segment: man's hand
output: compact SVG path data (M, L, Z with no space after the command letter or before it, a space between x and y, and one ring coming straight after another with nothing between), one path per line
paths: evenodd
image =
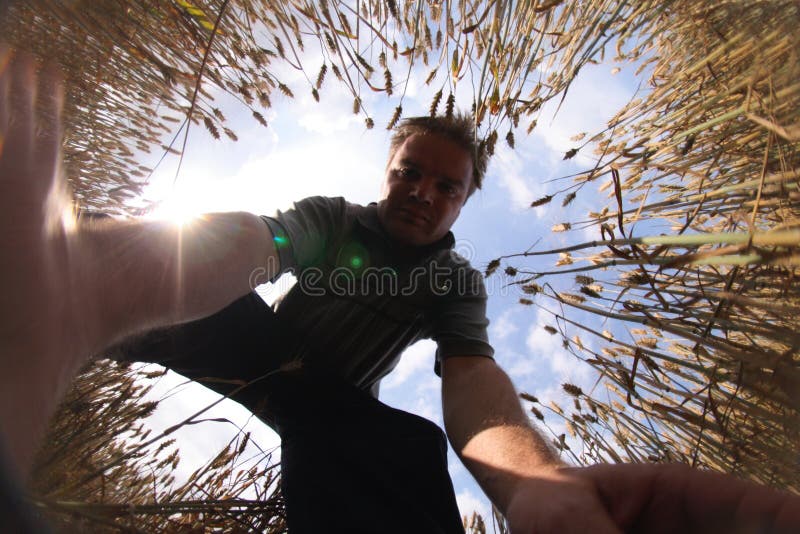
M607 464L583 468L569 468L565 472L593 484L614 521L624 530L633 532L730 533L800 533L800 497L742 480L730 475L697 470L685 465Z
M679 465L615 464L579 468L567 467L555 457L535 431L522 411L509 379L491 359L478 357L447 358L443 364L443 395L445 424L453 447L492 501L505 514L512 534L611 533L629 532L654 533L781 533L800 532L800 497L780 492L740 480L732 476L706 472Z
M70 277L69 231L63 216L67 206L64 182L59 178L62 92L60 78L56 70L43 71L38 77L33 59L21 53L14 54L7 48L0 48L0 231L2 299L3 324L0 337L5 344L31 333L43 323L41 317L65 305L69 306L74 299ZM56 302L52 299L57 289L59 297Z
M755 534L800 532L800 497L780 492L726 475L696 470L685 465L607 464L581 468L560 468L528 479L517 486L506 512L512 534L606 532L726 534L730 533Z
M86 319L81 303L82 292L74 265L72 239L68 220L64 216L67 205L64 185L59 175L60 158L62 89L59 73L53 69L43 69L37 74L37 66L31 57L2 47L0 51L0 285L0 357L3 361L0 376L0 435L12 458L22 465L27 464L35 449L35 441L51 409L65 386L64 376L71 376L77 366L73 356L86 348L81 330Z
M622 532L612 519L593 483L580 476L576 476L565 468L545 468L538 474L519 481L506 508L505 514L511 534L545 534L549 533L580 534L590 532L594 534L617 534Z
M149 328L191 320L212 314L251 290L252 274L261 272L267 280L277 273L278 259L268 228L257 216L247 213L223 213L204 216L184 228L162 221L112 221L107 224L76 225L60 169L62 86L57 70L38 67L31 57L0 47L0 288L0 442L20 471L26 471L50 413L81 365L108 345L124 337Z

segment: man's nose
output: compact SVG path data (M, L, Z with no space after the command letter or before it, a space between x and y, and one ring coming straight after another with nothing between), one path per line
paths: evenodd
M422 178L413 183L411 194L410 196L423 203L430 204L432 203L433 185L432 181L426 177L422 177Z

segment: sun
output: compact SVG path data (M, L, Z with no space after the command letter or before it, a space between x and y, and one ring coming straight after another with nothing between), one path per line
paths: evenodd
M203 211L196 200L182 195L173 194L158 202L150 212L148 218L155 220L168 221L180 227L186 226L199 217Z

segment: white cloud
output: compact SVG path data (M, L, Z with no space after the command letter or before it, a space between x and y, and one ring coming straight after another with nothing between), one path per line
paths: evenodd
M517 310L514 308L510 308L493 321L490 329L491 339L499 341L503 341L510 335L519 330L519 329L513 321L511 315L515 315Z
M408 392L403 396L405 397L398 407L399 408L423 417L433 422L443 428L443 418L441 408L441 379L432 372L432 364L429 360L429 369L428 374L418 376L416 382L416 388L413 389L413 393Z
M382 402L401 410L423 417L442 427L443 421L441 410L441 380L433 371L436 343L430 340L423 340L410 347L403 355L400 363L386 378L382 383L380 397Z
M416 375L421 371L425 371L430 372L434 362L436 347L436 343L431 340L421 340L405 350L398 365L386 379L382 384L382 389L389 389L397 387L405 383L412 375Z
M441 405L439 403L430 398L418 398L415 405L406 410L431 421L441 427L443 426L443 423L440 409L437 408Z
M448 471L452 480L454 481L462 477L471 478L471 475L454 451L451 446L449 446L447 455L448 463Z
M479 513L482 517L485 524L491 524L491 506L485 497L479 497L469 490L464 490L456 494L457 505L462 516L466 516L469 520L474 512Z
M558 334L552 335L544 329L545 325L551 324L550 315L540 310L537 315L537 321L530 327L526 340L526 345L531 353L533 359L541 365L547 365L559 383L567 381L577 383L584 383L592 373L588 365L579 360L562 346L562 336Z
M534 376L542 372L542 364L529 355L522 355L515 352L510 359L510 364L507 365L506 370L510 377L514 380L524 377Z
M556 112L561 98L555 98L544 105L537 126L533 133L535 138L553 149L551 156L553 163L560 160L568 150L579 147L584 141L570 141L571 137L584 132L589 136L598 133L606 128L606 123L626 104L633 94L633 88L627 86L621 81L610 74L611 64L602 64L597 66L589 65L583 67L580 74L570 86L561 108ZM591 146L587 146L577 153L576 159L580 165L592 164Z
M301 144L254 159L246 163L232 181L231 185L240 191L237 198L240 205L246 200L248 210L262 213L289 207L292 202L312 195L345 196L349 201L367 203L376 199L383 176L383 156L378 158L350 142L332 137L328 142L313 146ZM247 198L241 194L247 190Z
M582 227L579 231L580 238L584 241L589 242L602 239L599 225L589 225ZM606 238L608 235L606 233Z
M314 110L304 113L298 120L298 124L313 133L319 133L323 135L329 135L347 130L352 125L358 123L362 123L358 116L350 114L343 114L340 108L334 113L325 110L331 109L326 102L326 106L319 106Z
M185 165L182 174L185 178L178 181L173 191L171 175L164 171L149 188L147 196L152 199L167 199L166 204L174 210L176 202L181 211L198 214L219 211L248 211L259 214L271 214L277 209L287 209L295 201L312 195L343 196L353 202L368 203L377 199L384 172L384 151L371 150L371 145L378 146L379 140L371 138L363 143L353 143L352 132L347 136L330 138L325 143L296 142L287 147L254 157L241 164L231 161L233 169L221 171L198 165Z
M365 130L364 116L360 113L354 114L350 112L354 98L348 89L332 76L329 70L328 76L332 78L320 91L320 101L316 102L308 92L296 99L291 111L292 115L297 117L296 123L312 134L317 134L327 137L334 135L341 135L349 130L351 135L356 132Z
M512 207L519 211L528 208L531 202L537 198L538 189L533 182L524 176L524 162L519 152L512 150L504 145L499 145L492 160L491 173L499 182L502 188L506 190Z

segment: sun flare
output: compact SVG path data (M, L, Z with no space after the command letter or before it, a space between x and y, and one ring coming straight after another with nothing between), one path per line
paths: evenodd
M182 199L178 195L174 195L158 203L150 213L149 217L155 220L168 221L178 226L182 227L189 224L200 216L202 212L197 203L189 201L191 199Z

